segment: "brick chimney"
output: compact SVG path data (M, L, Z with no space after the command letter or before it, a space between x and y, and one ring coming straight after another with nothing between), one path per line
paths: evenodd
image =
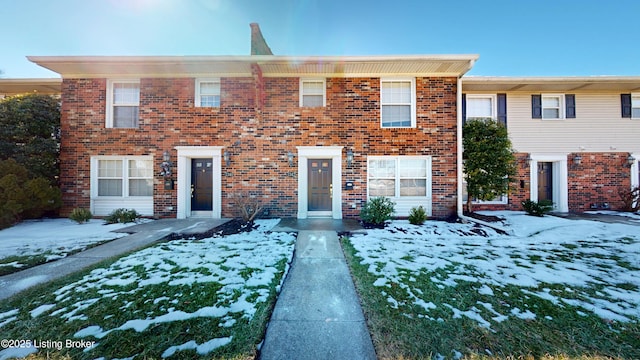
M250 23L251 31L251 55L273 55L272 51L267 44L262 34L258 23Z

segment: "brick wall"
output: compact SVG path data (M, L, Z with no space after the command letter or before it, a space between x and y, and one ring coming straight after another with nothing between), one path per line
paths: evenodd
M330 78L326 80L327 107L317 108L299 108L299 78L221 78L221 108L194 108L194 78L141 79L140 125L138 129L105 129L106 79L67 79L63 80L61 180L64 200L63 214L76 207L90 207L90 157L97 155L153 155L156 174L164 151L169 149L172 159L178 158L174 146L224 146L231 156L230 166L222 165L222 216L236 216L230 195L236 192L247 191L262 197L273 217L297 216L297 166L289 167L286 156L289 151L296 153L296 146L344 146L343 160L349 148L355 153L351 168L343 161L343 179L354 180L354 190L343 190L343 216L356 217L366 197L366 155L432 155L433 215L442 219L456 213L456 78L420 78L416 79L417 129L381 129L379 103L380 78ZM162 178L157 175L154 179L155 215L163 217L176 217L176 190L164 190Z

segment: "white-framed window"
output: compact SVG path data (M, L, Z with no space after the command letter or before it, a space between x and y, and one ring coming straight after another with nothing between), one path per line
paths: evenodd
M488 118L495 119L497 118L496 95L467 94L466 97L466 120L481 118Z
M380 96L381 110L381 128L387 128L406 127L408 128L416 126L416 87L415 78L405 79L387 79L385 78L381 80L381 92Z
M95 188L94 195L98 197L153 197L153 161L151 157L147 156L101 156L92 158L92 165L95 182L94 183Z
M138 128L139 124L140 83L140 80L107 80L107 91L106 128Z
M300 95L300 107L322 107L326 106L326 79L300 79L299 91Z
M382 196L399 198L410 197L425 197L429 196L429 191L431 172L431 156L369 156L368 161L368 197L375 197Z
M214 78L208 79L196 79L195 86L195 107L220 107L221 97L221 92L220 79Z
M503 195L497 197L493 199L486 201L479 200L474 198L472 201L473 204L508 204L508 198L507 194L503 194ZM467 183L465 179L465 175L463 170L462 184L463 192L463 204L466 204L468 198Z
M564 95L560 94L543 94L541 99L542 109L542 119L564 119L565 116L564 111Z
M633 93L631 97L631 117L634 119L640 119L640 93Z

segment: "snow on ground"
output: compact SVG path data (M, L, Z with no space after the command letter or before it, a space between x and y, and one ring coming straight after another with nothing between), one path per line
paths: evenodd
M55 316L70 322L75 320L80 321L78 330L72 337L98 341L96 347L99 354L100 343L108 334L131 330L143 332L157 324L200 318L218 318L220 327L232 327L240 318L251 319L260 304L267 301L271 285L278 273L277 263L286 260L287 264L291 261L295 239L295 234L269 232L280 220L257 220L258 229L251 232L197 240L174 240L141 250L118 260L109 267L96 269L80 280L56 290L54 305L46 302L36 303L30 311L32 317ZM201 344L192 341L168 344L163 355L168 356L185 349L194 349L202 355L228 343L233 339L224 337L211 339ZM101 314L106 320L99 322L88 321L93 307L117 310L114 314L107 313ZM0 322L13 319L15 312L0 313ZM202 291L212 292L205 299L191 300ZM124 312L132 314L127 317L121 316ZM203 284L206 288L192 288Z
M573 305L594 313L605 319L625 322L640 320L640 227L632 225L614 224L583 220L569 220L551 216L531 217L522 212L506 212L486 212L506 218L503 226L513 235L501 235L485 227L479 228L471 224L457 224L441 222L427 222L422 226L414 226L405 221L393 221L386 229L368 230L366 234L353 235L350 239L363 263L369 266L369 272L379 277L373 285L379 286L393 308L398 308L400 299L390 297L385 290L397 285L406 290L410 301L424 308L423 317L434 320L429 315L430 310L436 307L420 290L412 285L412 278L406 281L407 273L417 276L421 271L432 272L431 280L441 289L458 286L459 280L474 283L477 293L488 297L503 291L503 286L512 285L520 287L528 294L553 302L556 306ZM483 308L456 309L448 304L440 304L453 312L454 317L465 316L475 320L482 326L490 328L492 322L499 322L511 317L532 319L538 316L544 318L545 314L536 314L527 309L512 308L511 313L500 314L483 303L478 303Z
M42 254L47 254L47 261L64 257L68 254L84 249L94 244L125 236L127 233L116 233L112 231L133 225L131 224L114 224L104 225L104 220L93 219L83 225L69 219L45 219L43 220L30 220L24 221L12 227L0 230L0 259L12 256L30 256ZM10 264L2 264L5 266L22 267L17 261Z

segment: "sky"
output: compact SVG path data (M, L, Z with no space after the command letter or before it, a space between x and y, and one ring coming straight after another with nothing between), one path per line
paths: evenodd
M59 77L55 73L29 62L25 56L127 56L250 55L250 23L257 21L267 42L275 55L299 56L439 54L479 54L480 58L468 75L497 76L570 76L615 75L640 76L640 0L422 0L405 1L355 0L0 0L0 78Z

